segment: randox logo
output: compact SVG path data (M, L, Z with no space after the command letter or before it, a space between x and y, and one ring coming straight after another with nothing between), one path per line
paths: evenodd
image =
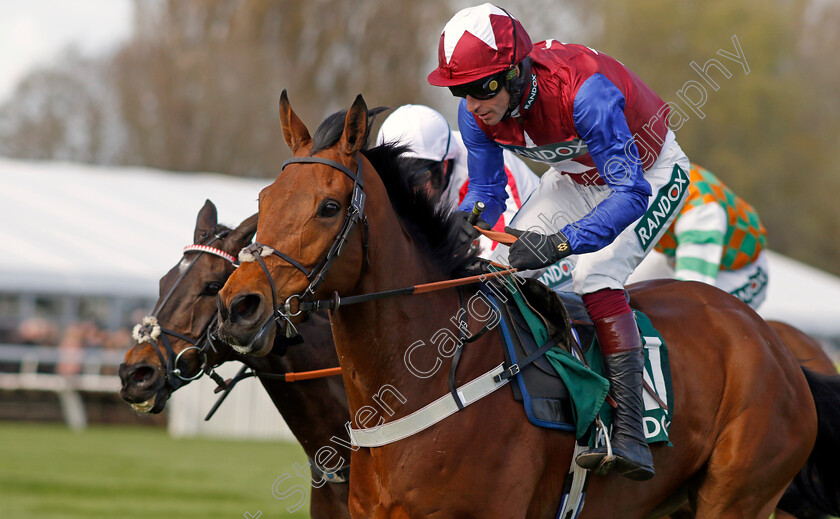
M763 269L758 268L755 274L749 277L747 283L731 292L735 296L747 304L751 304L754 298L766 287L768 278L766 273Z
M537 79L535 74L532 74L531 81L531 88L528 96L525 103L522 105L523 110L529 110L532 106L537 96Z
M671 180L659 190L653 203L639 221L634 229L642 249L647 249L662 230L679 205L688 187L689 181L688 174L675 164L672 173Z
M548 267L543 274L539 278L538 280L550 288L556 288L561 287L571 282L574 265L569 259L564 259Z
M499 144L504 148L508 149L517 155L534 160L551 164L571 159L588 153L588 148L585 142L581 139L577 138L569 141L528 148L521 146L503 144Z

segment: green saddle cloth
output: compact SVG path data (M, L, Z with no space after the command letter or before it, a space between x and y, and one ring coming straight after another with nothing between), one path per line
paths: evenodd
M545 355L567 388L569 392L576 433L576 439L579 439L585 435L601 410L609 390L610 382L600 374L589 368L562 348L555 347L550 350Z
M589 368L564 350L555 347L545 354L547 358L569 389L575 414L576 438L580 439L588 433L596 418L598 415L609 430L612 420L613 409L605 400L609 387L609 381L603 377L603 366L597 339L593 338L593 343L585 355ZM670 445L669 432L673 407L672 383L667 348L659 332L655 329L647 316L639 311L634 311L642 339L645 358L645 370L644 377L648 384L657 394L660 400L666 403L667 411L643 388L643 420L647 443L666 442ZM590 445L597 446L603 443L603 435L600 429L594 431L589 440Z
M590 445L596 446L603 442L602 432L593 427L596 417L600 416L608 430L612 420L612 408L606 401L610 383L605 377L597 338L593 335L593 343L585 355L588 366L560 347L551 348L545 355L566 386L570 396L576 431L576 439L580 440L592 430L589 440ZM643 419L648 443L667 441L670 446L668 434L673 410L673 395L668 353L663 339L645 314L634 310L642 339L645 358L645 379L669 409L665 409L644 389L643 400L644 406ZM502 278L499 282L507 288L538 344L544 344L549 337L545 324L526 302L515 282Z

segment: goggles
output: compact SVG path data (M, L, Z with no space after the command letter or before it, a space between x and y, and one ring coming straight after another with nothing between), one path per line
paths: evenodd
M504 71L466 84L460 85L450 86L449 89L454 96L464 98L468 96L478 100L487 100L493 98L498 94L505 82L506 72Z

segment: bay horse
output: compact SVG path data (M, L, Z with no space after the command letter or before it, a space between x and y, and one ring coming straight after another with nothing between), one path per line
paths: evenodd
M298 326L305 343L289 346L285 355L271 354L261 358L239 355L226 344L214 340L211 348L207 341L208 332L216 315L215 297L234 269L233 260L240 250L251 242L258 221L255 214L234 229L218 224L216 207L208 200L198 213L193 244L179 263L160 280L160 298L155 307L157 321L171 342L171 350L158 353L150 342L137 343L127 353L119 369L122 386L120 395L138 411L156 413L162 412L170 395L191 380L227 361L238 360L254 371L276 407L313 464L317 456L319 468L313 469L313 474L321 474L324 467L334 470L349 462L349 449L335 439L348 437L345 428L349 415L343 384L338 377L288 383L273 375L330 368L338 365L328 321L322 314L313 314L311 320ZM310 517L318 519L349 517L346 469L331 481L313 475L311 483ZM279 492L274 496L291 504L298 495L288 492ZM329 452L325 448L335 450L336 456L331 461L322 457Z
M349 418L343 385L311 381L305 385L282 382L269 376L337 364L329 324L321 314L313 315L312 320L299 326L306 340L305 344L293 348L286 357L274 354L263 357L243 356L236 353L227 345L219 342L199 353L192 337L206 337L216 310L212 298L234 270L230 258L251 241L257 222L252 216L234 229L218 224L216 207L208 200L198 213L193 241L210 250L220 251L229 255L227 260L216 253L198 254L202 248L194 248L188 253L198 255L187 265L180 263L161 280L161 302L167 294L169 303L160 308L157 319L172 331L173 353L182 356L176 364L186 376L182 379L167 371L167 361L159 357L152 346L146 342L137 344L128 351L120 371L122 382L121 394L127 401L151 412L162 412L171 393L184 385L204 368L212 368L231 360L239 360L261 375L260 381L312 461L319 446L323 446L340 432ZM310 516L314 518L350 517L347 509L348 485L344 483L326 485L322 482L313 482ZM814 364L814 369L833 365L816 341L789 325L771 322L800 361ZM314 416L306 409L319 409L324 412ZM689 509L678 517L694 517ZM782 513L777 510L776 517L794 517ZM185 266L189 266L189 271L178 279ZM343 449L342 456L347 459L347 452Z
M284 91L280 103L283 135L294 155L276 181L259 194L260 217L251 260L238 268L219 293L219 337L245 354L266 355L273 346L275 316L294 326L304 308L331 307L330 320L355 428L371 428L387 422L372 404L384 405L383 389L388 388L388 424L449 393L448 372L434 369L442 354L422 341L463 311L461 300L475 289L448 289L410 297L403 295L348 305L348 299L451 277L474 258L451 245L455 225L400 185L399 150L383 146L361 154L367 130L367 106L359 95L342 121L330 116L312 138L291 107ZM840 411L824 395L829 384L835 392L840 382L804 374L774 331L744 303L714 287L688 281L630 289L631 305L647 314L668 344L677 406L670 432L673 447L653 446L657 477L640 483L612 475L591 477L582 517L642 518L665 515L688 499L699 518L746 517L766 519L792 477L809 460L812 449L837 460L837 421ZM496 391L420 433L383 446L359 448L352 453L350 508L353 517L500 517L553 518L575 443L573 435L530 426L521 407L504 391ZM468 347L455 378L458 386L504 361L498 334L484 334ZM423 379L408 371L403 356L411 344L414 364L429 375ZM466 316L468 330L477 330L476 316ZM836 466L824 473L837 479Z
M314 314L311 321L298 326L306 340L305 344L296 347L285 357L273 354L264 357L242 356L223 343L215 342L215 347L200 354L191 346L198 341L173 337L173 353L182 355L178 365L186 377L167 383L167 362L161 360L149 343L138 343L128 351L121 371L122 383L121 395L128 401L152 412L162 411L171 393L184 385L204 367L215 367L231 360L239 360L262 375L261 382L310 458L314 458L317 447L327 445L328 440L341 431L349 418L343 386L335 383L331 385L313 381L305 385L285 383L265 375L287 373L292 370L307 370L337 363L328 322L319 314ZM211 253L194 259L190 271L177 282L174 273L184 267L181 263L161 280L161 299L171 291L168 304L159 311L158 318L170 330L185 337L205 337L215 315L215 302L208 302L233 271L232 263ZM249 218L234 230L218 224L215 206L208 200L198 213L193 243L212 243L214 249L235 256L242 247L250 243L256 224L255 218ZM836 373L832 363L817 342L800 331L786 324L770 321L800 362L819 372ZM326 485L314 483L310 513L313 518L334 517L349 517L347 484ZM316 417L306 414L306 409L324 405L312 399L327 402L326 412ZM683 510L678 517L694 517L690 510ZM776 510L776 518L792 517ZM322 389L329 386L328 394Z
M838 374L837 367L831 359L825 352L820 345L818 341L797 328L787 323L775 320L768 320L767 322L780 337L796 358L800 365L815 372L826 375L834 375Z
M314 314L311 321L298 326L306 341L304 345L296 347L286 356L271 354L265 357L244 356L236 353L228 345L218 342L200 354L194 348L195 341L173 336L172 353L183 355L177 364L186 377L168 383L167 362L160 359L150 343L137 343L128 351L120 371L122 382L121 394L126 401L154 413L162 411L172 392L185 385L204 368L213 368L232 360L239 360L261 375L260 381L311 460L315 457L316 448L322 447L342 429L349 419L343 385L334 383L328 384L312 381L305 385L284 383L270 376L328 365L337 365L329 323L321 314ZM209 300L223 285L233 270L231 261L210 252L202 259L194 258L188 273L179 280L173 273L181 271L181 263L161 280L161 301L169 292L169 305L162 307L157 317L171 331L186 338L206 337L216 311L215 303ZM208 200L198 213L193 243L212 243L214 249L233 256L250 241L256 227L256 220L250 217L234 230L217 223L216 207ZM312 518L349 517L347 507L348 487L346 483L327 485L315 482L313 486L310 513ZM783 336L799 360L813 364L815 369L833 365L816 341L789 325L771 322ZM325 412L314 417L305 410L320 407ZM341 452L345 459L349 458L346 449ZM793 516L782 516L777 509L776 518ZM684 517L693 517L689 510ZM199 248L189 254L198 254Z

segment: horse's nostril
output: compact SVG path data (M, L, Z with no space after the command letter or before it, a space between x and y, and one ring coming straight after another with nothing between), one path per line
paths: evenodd
M240 319L247 319L251 317L256 313L260 306L261 300L259 296L254 294L237 297L231 304L231 320L236 321Z
M136 369L133 374L132 378L135 383L140 383L144 382L148 380L152 377L154 373L154 369L150 367L144 366Z

